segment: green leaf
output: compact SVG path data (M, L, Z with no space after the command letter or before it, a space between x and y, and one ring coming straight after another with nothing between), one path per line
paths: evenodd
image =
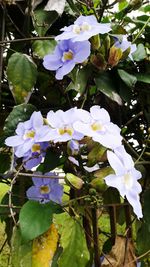
M10 169L11 164L11 160L10 155L2 151L1 150L0 157L0 173L4 173Z
M148 223L149 227L149 232L150 230L150 206L149 208L150 204L150 189L148 190L144 193L144 201L143 212L145 221Z
M32 267L32 242L24 243L22 243L22 237L20 232L20 228L19 227L15 227L13 231L11 249L11 266L14 267Z
M50 54L53 52L56 44L56 41L54 40L36 40L35 42L34 40L32 47L34 54L38 56L39 58L43 58L45 55Z
M27 54L18 53L14 53L9 59L7 69L7 74L9 82L12 84L12 93L17 103L20 103L25 102L26 98L28 95L28 94L34 86L36 81L37 75L37 70L36 66L29 56L25 55Z
M116 102L121 105L122 103L122 101L120 97L116 91L115 88L116 87L112 80L112 79L109 74L105 72L106 73L100 73L95 79L95 83L97 87L97 89L103 93L112 100Z
M150 250L150 236L149 225L143 222L141 227L138 231L137 234L137 238L136 242L137 246L138 254L141 255L145 253Z
M36 9L33 13L32 18L34 27L37 32L41 37L45 35L47 31L50 27L55 21L58 17L58 13L55 11L46 11L42 9L44 8L39 8L41 9Z
M46 153L46 154L43 164L43 173L49 172L50 171L56 168L57 167L58 167L60 161L59 160L59 154L58 154L54 151L53 151L50 149L48 149Z
M60 216L57 215L57 218L60 217L59 219L61 224L61 228L59 229L58 227L58 231L59 231L61 235L60 240L60 244L63 249L63 251L59 259L58 264L59 267L69 266L74 267L80 267L78 266L86 267L90 257L89 254L88 247L87 249L85 234L83 229L81 220L74 219L67 214L63 214ZM56 215L55 218L56 220Z
M146 73L137 73L139 74L135 74L135 75L137 79L137 81L150 84L150 74Z
M27 201L23 206L20 212L19 218L20 224L21 233L24 241L27 241L32 240L47 231L52 223L53 213L60 213L61 209L59 205L52 202L50 202L46 204L40 204L39 202L33 201Z
M15 134L15 131L19 122L22 122L28 120L32 114L36 109L35 106L34 106L30 104L20 104L22 105L15 106L7 118L5 122L4 129L4 135L7 137Z
M146 56L146 51L144 45L142 44L138 44L137 49L132 55L134 60L137 61L137 62L142 60L146 58L147 54Z
M127 7L128 3L126 0L122 0L124 1L120 1L119 4L119 11L120 11L126 7Z
M85 67L81 69L77 69L76 75L72 81L66 89L66 91L73 90L74 90L80 93L81 94L83 94L85 90L87 83L92 71L92 68L88 66ZM70 77L72 78L71 74Z
M118 69L118 73L120 77L124 82L127 86L131 88L134 87L137 81L137 78L133 75L132 75L125 71L121 69Z

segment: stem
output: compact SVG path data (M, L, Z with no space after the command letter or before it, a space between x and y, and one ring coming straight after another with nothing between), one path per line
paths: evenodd
M114 207L111 207L109 208L110 220L111 233L111 237L112 245L116 244L115 243L115 239L117 234L116 223L116 207L112 206Z
M0 16L1 32L0 40L3 42L5 37L5 20L6 10L5 6L0 5L2 6L0 8L1 8L0 12L1 16ZM2 89L2 84L3 68L3 47L0 47L0 103L1 105Z
M92 218L93 232L94 248L94 259L95 267L100 267L101 265L100 257L99 248L99 239L98 226L97 221L98 223L97 214L97 210L98 209L94 208L92 210Z
M7 40L0 41L0 44L8 44L6 43L10 44L8 43L24 42L39 40L50 40L55 38L55 36L48 36L46 37L34 37L26 38L16 39L5 41Z
M133 44L135 42L144 30L150 21L150 16L142 28L132 42Z

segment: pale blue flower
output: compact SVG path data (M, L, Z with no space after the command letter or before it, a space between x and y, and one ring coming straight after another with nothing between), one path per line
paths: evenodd
M110 117L108 113L104 108L99 108L101 107L96 105L92 107L91 107L88 121L82 120L76 121L73 125L74 129L79 132L86 136L92 137L93 140L99 143L108 148L115 149L113 148L117 147L121 145L122 138L120 134L120 128L115 124L111 122L110 121Z
M70 40L65 40L58 43L53 53L53 54L46 55L44 58L43 65L46 69L51 70L55 70L56 72L56 79L60 80L63 79L63 76L69 73L70 73L77 63L81 63L85 61L88 57L90 54L90 43L89 41L85 41L81 43L79 42L74 42L74 43Z
M134 212L137 216L138 218L142 218L143 217L142 213L141 202L140 204L139 194L142 190L141 186L138 182L138 181L141 177L141 173L139 171L134 168L134 163L131 157L125 150L123 146L120 146L113 151L115 152L107 151L107 157L110 165L113 169L115 173L116 174L111 174L105 177L105 181L108 186L111 186L117 188L123 198L126 196L127 199L130 204L133 208Z
M60 203L62 202L63 188L63 186L59 184L59 183L58 179L33 177L32 180L34 185L29 188L26 193L27 197L32 200L38 201L41 203L46 203L52 200L53 202ZM44 176L52 176L57 174L51 172L49 173L45 173ZM35 173L38 174L42 174L39 172Z
M59 110L55 112L51 111L48 112L47 117L47 122L49 125L49 132L48 130L46 135L45 132L42 137L41 135L40 141L53 141L54 143L59 142L65 142L73 139L74 140L81 140L84 136L80 131L76 131L73 127L73 123L78 120L83 119L86 121L88 118L88 113L82 109L72 108L66 111Z
M15 149L15 155L19 158L24 156L27 152L31 151L34 144L37 143L38 143L39 140L38 140L41 133L42 131L42 134L46 131L47 127L46 125L43 125L43 118L40 111L38 112L33 112L33 113L28 121L22 122L19 123L16 129L16 135L14 136L9 137L5 140L5 144L8 146L16 148Z
M136 50L137 49L136 44L132 44L131 42L127 40L127 35L123 35L123 37L122 35L120 39L119 37L118 39L114 44L115 47L120 48L123 52L129 48L130 48L130 52L128 56L128 58L129 56L131 60L133 60L132 53L134 53Z
M61 31L65 31L61 34L59 35L54 39L59 40L66 40L71 39L73 42L80 41L78 42L87 40L91 37L100 33L102 34L109 33L107 32L111 31L110 24L108 23L98 23L94 15L86 16L81 15L74 23L74 24L67 27L62 28Z

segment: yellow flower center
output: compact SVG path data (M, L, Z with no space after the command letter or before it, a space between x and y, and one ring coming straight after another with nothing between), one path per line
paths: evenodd
M92 124L91 127L93 131L102 131L104 129L103 125L97 122L96 122Z
M44 185L40 187L40 193L42 194L46 194L50 193L50 187L48 185Z
M132 187L133 183L132 177L130 173L126 173L124 176L124 182L125 186L129 189Z
M74 59L73 58L73 53L70 49L68 52L64 52L63 55L63 60L65 61Z
M73 129L68 127L63 127L65 128L59 128L59 133L60 135L64 135L66 133L70 135L71 137L73 134Z
M31 130L32 131L29 131L24 135L25 139L30 138L34 138L35 134L35 131Z
M36 152L40 153L41 152L41 148L40 144L35 144L33 145L31 150L33 151L31 152Z

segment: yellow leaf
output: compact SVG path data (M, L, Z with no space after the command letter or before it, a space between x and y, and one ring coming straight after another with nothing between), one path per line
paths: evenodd
M37 238L33 240L32 253L32 267L49 267L51 266L51 262L57 248L58 237L58 233L56 228L54 224L52 224L47 232Z

